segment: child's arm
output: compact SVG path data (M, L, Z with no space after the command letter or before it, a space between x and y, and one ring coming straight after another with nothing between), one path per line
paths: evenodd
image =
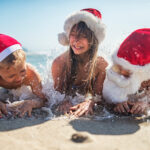
M4 103L0 101L0 118L2 115L3 114L7 115L6 103L5 105Z
M33 93L39 97L40 98L44 100L42 101L46 100L44 94L42 93L42 89L41 78L37 71L31 66L32 65L27 64L27 73L26 78L24 83L29 86L31 87Z
M96 72L97 70L96 75L97 73L96 78L96 80L95 80L93 89L95 94L100 95L102 94L103 84L105 79L106 73L106 68L108 65L108 64L105 60L104 58L100 57L98 57L96 67Z
M51 67L53 80L54 82L54 86L55 90L59 91L60 93L64 93L65 91L64 92L65 88L64 87L65 85L63 84L65 79L65 75L66 63L65 64L66 58L66 54L68 53L65 53L55 59L52 64L52 69ZM58 107L58 111L59 111L64 114L68 113L70 110L70 106L71 108L72 104L69 97L66 95L64 99L59 105Z
M46 100L46 99L43 93L42 92L42 88L41 79L38 73L37 72L31 65L27 64L27 72L26 76L24 80L24 84L30 86L32 90L33 93L39 97L39 99L35 99L22 101L22 103L21 103L15 108L19 109L19 113L21 117L24 116L24 115L27 111L30 117L31 113L31 112L33 108L39 108L43 106Z
M72 102L71 104L70 97L69 96L65 96L64 100L60 103L58 107L58 111L62 113L62 114L66 114L70 112L70 107L72 107Z
M52 75L54 83L54 86L55 90L59 91L61 93L65 92L63 90L63 88L64 85L63 84L65 79L65 75L66 63L65 64L66 58L66 53L64 53L64 54L58 57L53 61L51 71L52 71Z

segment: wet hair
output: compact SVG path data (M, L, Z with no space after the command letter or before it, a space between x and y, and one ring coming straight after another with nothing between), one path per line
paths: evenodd
M88 76L84 81L84 94L86 94L88 92L93 93L93 83L95 76L95 66L97 57L98 45L98 41L93 31L90 30L87 25L83 22L79 22L79 23L74 25L72 28L70 33L72 32L76 32L76 37L78 38L82 37L86 37L88 41L89 45L89 50L87 51L89 58L89 64L90 62L88 73L89 71ZM78 56L79 55L75 55L71 47L69 49L69 58L67 66L66 77L66 84L65 86L66 90L64 91L69 92L71 92L70 91L78 73L78 63L80 63L81 62L77 60Z
M25 52L21 49L15 51L9 55L1 62L0 63L0 69L4 69L2 68L8 69L13 65L17 65L23 62L24 60L25 62L26 57Z

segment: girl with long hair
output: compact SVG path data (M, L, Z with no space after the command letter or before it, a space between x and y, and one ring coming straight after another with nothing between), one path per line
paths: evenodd
M105 36L105 26L101 20L101 14L98 10L89 8L91 9L83 9L79 11L72 14L66 19L64 27L65 33L59 34L59 42L64 45L69 45L69 50L68 50L59 56L55 59L52 65L52 74L54 82L54 88L58 91L66 94L64 101L60 105L58 109L64 113L69 112L76 116L80 116L94 113L93 112L93 107L96 101L97 103L101 99L95 99L95 95L101 95L104 81L105 77L105 69L107 66L107 62L101 57L97 55L99 45L103 40ZM85 95L85 100L78 105L72 106L71 101L68 96L76 96L76 93L81 93L79 94Z

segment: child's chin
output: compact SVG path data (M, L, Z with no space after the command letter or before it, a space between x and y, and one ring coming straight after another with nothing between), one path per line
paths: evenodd
M16 85L18 85L22 84L22 81L18 82L15 82Z
M82 53L75 51L74 54L79 55Z
M73 52L75 53L73 54L80 55L82 54L85 53L80 50L77 50Z

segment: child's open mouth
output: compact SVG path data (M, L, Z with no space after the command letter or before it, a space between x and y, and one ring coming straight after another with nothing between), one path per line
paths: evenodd
M22 80L18 81L17 80L16 84L21 84L22 82Z
M84 48L81 46L74 46L76 45L72 46L77 50L80 50Z

